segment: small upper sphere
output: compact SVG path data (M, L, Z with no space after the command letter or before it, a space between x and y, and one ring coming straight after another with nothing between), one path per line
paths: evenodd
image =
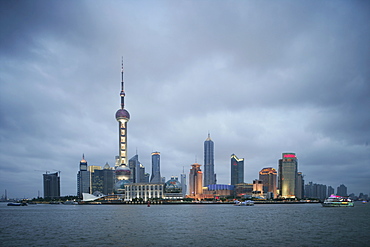
M119 109L116 113L116 118L117 120L124 119L128 120L130 119L130 115L128 111L124 109Z

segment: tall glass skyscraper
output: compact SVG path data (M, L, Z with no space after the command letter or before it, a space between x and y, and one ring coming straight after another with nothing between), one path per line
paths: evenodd
M235 154L232 154L231 157L231 185L235 185L237 184L244 183L244 160L243 158L239 159Z
M160 171L160 152L156 152L158 151L151 153L152 157L152 172L151 176L150 183L161 183L162 181Z
M197 163L195 163L191 165L193 167L190 169L189 178L189 194L191 197L198 198L202 195L203 191L203 174L200 168L201 165Z
M277 196L276 192L277 170L271 167L267 167L269 168L263 168L259 173L259 181L260 179L263 183L263 192L266 193L270 192L274 194L272 195L275 197Z
M297 170L298 162L295 153L283 153L282 155L282 159L279 160L279 168L278 170L279 174L279 178L278 182L279 186L279 193L281 197L286 198L296 198L297 194Z
M208 138L204 141L204 186L215 184L216 184L216 176L214 172L214 142L211 140L210 135L211 134L208 134Z
M55 172L57 173L49 173L43 174L44 195L44 198L55 199L56 199L60 198L60 179L59 172Z

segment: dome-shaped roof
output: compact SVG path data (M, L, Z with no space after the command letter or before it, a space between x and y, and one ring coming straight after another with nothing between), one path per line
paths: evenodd
M125 119L129 120L130 119L130 115L128 111L125 109L119 109L116 113L116 118L117 120L121 119Z
M182 189L181 183L176 179L172 178L165 183L165 187L164 189L166 193L181 193Z
M128 180L130 178L131 172L130 168L126 166L119 166L115 168L115 174L117 179L120 180Z

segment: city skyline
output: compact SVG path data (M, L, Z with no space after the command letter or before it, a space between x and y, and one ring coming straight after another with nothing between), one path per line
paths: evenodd
M121 57L124 56L126 100L125 107L131 112L128 135L129 143L127 158L133 157L137 152L148 173L151 169L151 153L157 150L161 153L161 177L180 176L183 169L188 170L196 156L203 169L203 142L207 133L211 133L215 144L214 157L218 184L230 184L230 155L234 153L244 158L244 181L251 183L263 167L278 168L278 161L282 153L295 152L299 158L299 169L304 175L305 183L310 181L336 188L341 184L347 185L348 192L369 194L370 132L370 107L369 62L370 52L367 48L370 41L368 25L364 25L369 18L369 3L353 1L319 2L233 2L188 1L184 2L118 2L112 1L89 3L82 0L67 4L56 2L2 1L0 11L1 38L0 109L0 191L7 191L8 197L36 197L42 189L42 171L60 171L61 195L76 195L76 175L83 152L90 165L104 166L107 161L112 168L117 154L117 121L113 118L118 105Z

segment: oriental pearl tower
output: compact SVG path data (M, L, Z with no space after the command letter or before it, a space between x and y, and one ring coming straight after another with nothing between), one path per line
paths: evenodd
M118 163L115 168L115 173L117 181L116 186L116 191L119 193L123 193L124 189L124 184L129 183L129 179L131 174L131 172L127 164L127 123L130 119L130 115L128 111L124 107L124 99L125 95L124 88L124 78L123 61L122 59L121 80L121 90L120 94L121 100L121 107L116 113L115 117L119 124L119 144Z

